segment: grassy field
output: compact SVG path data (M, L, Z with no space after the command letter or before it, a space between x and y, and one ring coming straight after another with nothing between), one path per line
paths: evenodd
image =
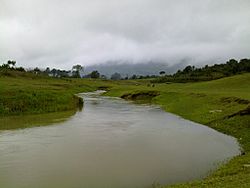
M59 79L39 76L22 74L23 75L11 76L0 76L0 116L14 115L27 114L39 114L43 113L64 111L71 110L75 110L80 104L79 98L73 95L80 92L84 92L96 90L100 85L100 81L91 80L69 79ZM102 85L104 84L102 81Z
M80 92L85 92L103 88L109 90L105 95L120 97L137 101L138 102L151 102L159 105L165 110L181 116L182 117L206 125L226 134L236 137L242 146L243 150L242 155L236 157L203 180L177 185L171 187L250 187L250 116L249 112L250 98L250 74L244 74L207 82L172 84L151 84L149 80L117 81L108 81L84 79L59 79L35 76L0 76L0 116L4 116L0 123L10 116L24 114L38 114L50 112L58 112L71 110L75 110L79 105L79 99L73 95ZM157 186L161 188L166 186Z

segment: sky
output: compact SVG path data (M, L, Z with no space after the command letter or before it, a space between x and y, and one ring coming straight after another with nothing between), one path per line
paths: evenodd
M151 62L165 62L171 66L187 59L190 64L198 65L204 63L222 63L231 58L239 59L250 57L250 0L245 0L123 0L0 0L0 64L10 59L17 61L17 65L31 68L35 67L46 68L47 66L64 69L69 69L75 64L80 64L84 66L109 62L128 62L132 63Z

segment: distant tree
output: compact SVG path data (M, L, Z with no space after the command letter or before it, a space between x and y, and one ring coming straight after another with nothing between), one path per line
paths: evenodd
M8 64L3 64L1 67L1 69L9 69L10 68Z
M22 72L25 72L25 69L22 67L17 67L15 70Z
M8 60L7 64L11 67L14 67L16 65L16 61Z
M137 79L137 75L134 74L131 78L132 79Z
M94 72L93 70L90 74L90 77L95 79L100 78L100 74L96 69Z
M194 69L194 67L193 67L189 65L185 67L183 71L185 73L189 73L193 71Z
M238 64L238 63L235 59L231 59L227 62L226 66L226 70L230 73L228 74L232 73L230 74L236 74L234 73L238 72L238 67L239 69Z
M159 74L161 75L165 75L167 73L164 71L160 71Z
M232 65L236 65L238 63L237 60L233 59L230 59L227 63L227 64Z
M78 64L79 65L75 65L72 67L72 71L73 75L71 76L79 78L81 77L80 73L84 71L84 67Z
M51 72L49 67L47 67L45 71L45 73L49 74Z
M63 78L69 77L70 71L63 70L59 70L59 73L60 77L65 77Z
M230 60L223 64L215 64L211 66L208 65L204 65L206 66L200 68L196 68L193 66L188 65L182 70L178 70L175 74L171 75L166 75L162 77L156 79L155 82L189 82L204 81L217 79L242 73L249 72L250 72L250 60L248 59L241 59L238 63L238 61L234 59L230 59Z
M241 59L239 63L239 68L241 72L250 72L250 59Z
M37 74L41 72L41 70L37 67L35 68L34 68L33 72Z
M115 73L111 75L111 79L114 80L120 80L121 79L121 75L119 73Z
M53 77L56 77L57 75L57 71L54 67L51 71Z
M176 76L182 74L182 72L183 71L179 70L173 75Z
M41 72L41 71L37 66L33 71L39 73L37 72Z

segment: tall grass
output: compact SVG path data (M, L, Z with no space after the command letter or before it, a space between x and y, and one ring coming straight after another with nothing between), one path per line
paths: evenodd
M96 90L99 86L103 85L103 82L98 80L82 79L65 79L53 78L36 75L29 73L21 73L15 74L12 72L9 73L13 76L0 75L0 116L14 115L25 114L35 114L51 112L64 111L76 109L81 103L80 99L74 95L77 93L82 92L86 92ZM109 83L104 82L107 86Z

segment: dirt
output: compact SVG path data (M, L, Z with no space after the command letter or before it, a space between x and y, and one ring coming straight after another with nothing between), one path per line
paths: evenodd
M243 99L236 97L223 97L222 99L221 97L221 102L226 103L235 103L233 102L240 104L250 104L250 101L245 99Z
M99 85L98 90L103 90L107 91L110 90L110 86L100 86Z
M227 118L230 118L238 115L241 116L250 115L250 105L248 106L246 107L248 108L239 111L231 115L227 116Z
M121 98L131 100L153 100L151 99L159 95L160 93L156 91L140 91L140 92L125 94L121 96Z

